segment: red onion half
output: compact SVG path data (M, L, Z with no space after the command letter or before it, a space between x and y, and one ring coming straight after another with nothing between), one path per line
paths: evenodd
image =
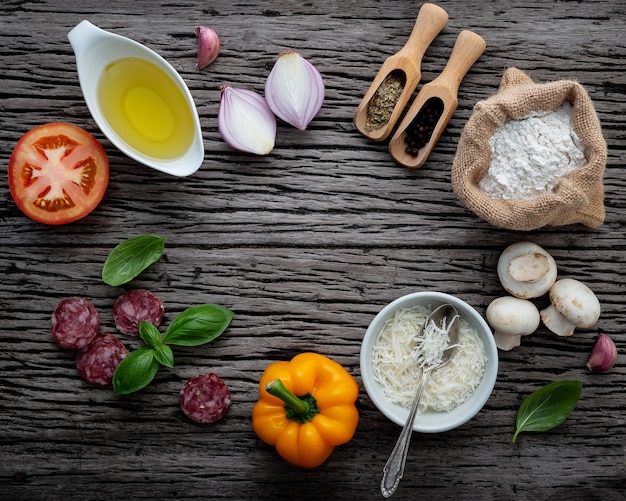
M304 131L323 105L325 94L325 86L319 71L309 62L295 51L287 51L279 56L267 79L265 87L265 97L269 106L276 116L293 126Z
M222 86L218 118L218 129L221 136L226 143L233 148L240 151L262 155L269 154L274 147L277 127L276 118L263 97L254 91L226 86Z

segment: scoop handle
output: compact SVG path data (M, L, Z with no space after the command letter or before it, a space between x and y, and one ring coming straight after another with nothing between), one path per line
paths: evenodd
M464 30L458 36L449 59L442 73L433 81L433 85L436 84L448 87L453 96L457 96L460 84L467 72L483 53L486 47L486 43L484 39L477 34L468 30Z
M448 13L442 8L431 3L425 3L420 9L411 33L403 48L396 54L416 59L415 60L420 63L423 56L429 46L448 21Z

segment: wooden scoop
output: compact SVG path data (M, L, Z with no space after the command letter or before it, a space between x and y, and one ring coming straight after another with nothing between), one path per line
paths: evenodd
M456 41L449 60L441 74L434 80L422 87L400 125L389 143L389 151L395 160L406 167L419 168L424 164L458 106L457 96L459 87L462 80L467 72L485 50L486 43L480 36L470 31L465 30L460 33ZM408 153L405 138L407 134L406 130L429 100L443 109L427 144L419 150L417 156L413 156Z
M358 131L370 139L376 141L383 141L388 137L420 80L421 76L421 61L426 50L448 20L448 13L443 9L433 4L425 3L420 9L413 29L409 38L404 47L400 51L386 59L355 112L353 122ZM372 99L387 76L394 71L401 76L404 83L402 92L394 107L389 120L378 128L368 130L368 108Z

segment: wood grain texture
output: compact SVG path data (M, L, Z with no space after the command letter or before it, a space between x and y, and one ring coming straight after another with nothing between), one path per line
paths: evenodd
M626 481L626 397L624 281L625 277L626 101L626 5L609 0L553 1L436 2L449 12L449 22L427 51L422 62L422 84L433 80L444 67L458 33L467 28L483 36L488 48L461 83L458 108L425 167L411 171L393 163L384 144L367 142L352 127L352 115L384 59L401 48L412 29L420 4L403 0L281 1L120 0L75 2L4 0L0 5L0 164L5 181L0 184L0 500L198 499L272 500L309 499L380 499L379 484L383 466L400 430L377 411L362 387L358 402L361 419L353 441L336 449L328 463L310 472L290 466L254 435L249 422L259 379L266 365L310 349L333 357L360 381L359 344L370 321L383 306L405 293L429 289L455 294L483 313L491 300L504 293L495 272L498 256L508 244L524 239L539 243L555 257L560 275L584 280L597 294L603 309L598 325L564 340L541 328L514 351L501 353L498 380L486 407L469 423L440 435L414 435L405 477L393 499L470 500L625 500ZM596 107L608 146L605 224L595 231L578 225L520 233L491 227L461 205L450 187L450 170L460 134L476 102L494 95L506 67L517 66L539 82L574 78L586 88ZM137 394L118 398L110 389L87 385L77 374L74 355L55 346L49 335L50 315L60 299L74 294L90 298L102 314L102 332L115 332L111 306L124 287L109 287L99 278L105 257L118 242L144 232L167 237L165 256L130 284L159 294L166 306L165 325L192 304L215 302L233 309L237 316L226 333L208 346L175 350L176 368L160 370L153 384ZM82 19L145 44L165 57L184 77L198 107L206 148L205 164L194 176L178 179L149 170L118 153L96 127L82 98L67 32ZM26 218L13 204L6 181L6 169L14 144L31 127L53 121L67 121L88 129L101 141L109 156L112 176L103 203L86 219L67 226L47 227ZM229 149L217 133L217 114L221 84L260 91L278 53L294 48L317 66L326 82L326 103L305 133L279 123L276 148L268 157L252 157ZM584 393L572 416L560 427L544 434L524 434L512 445L516 411L526 394L556 379L581 379ZM234 402L226 417L212 426L195 425L179 412L177 394L186 379L209 370L217 373L230 385ZM599 331L611 334L621 355L612 373L595 375L583 368ZM216 62L204 71L196 71L195 24L211 25L221 37L222 49ZM124 338L132 349L141 345L137 339Z

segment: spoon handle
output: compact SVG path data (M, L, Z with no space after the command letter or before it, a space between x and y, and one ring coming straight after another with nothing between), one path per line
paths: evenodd
M391 496L397 488L403 475L413 429L413 425L422 393L430 373L431 368L425 368L412 406L409 415L390 456L383 469L383 477L381 483L381 493L386 498Z
M414 59L417 67L419 69L423 56L430 45L448 21L448 13L441 7L431 3L424 3L420 9L410 36L403 47L398 53L404 56Z

